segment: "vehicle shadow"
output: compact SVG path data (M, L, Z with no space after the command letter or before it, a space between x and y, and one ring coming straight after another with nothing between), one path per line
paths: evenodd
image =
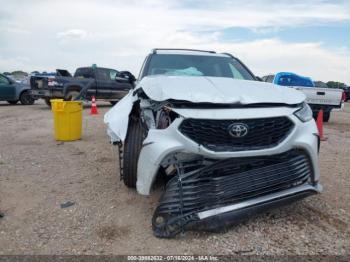
M0 101L0 107L12 107L17 108L15 107L20 107L33 106L31 105L23 105L19 103L14 105L10 104L6 103L8 102L1 103Z

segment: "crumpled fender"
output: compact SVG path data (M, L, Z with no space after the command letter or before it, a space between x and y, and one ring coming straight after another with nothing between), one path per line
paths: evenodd
M124 142L127 134L128 125L129 119L129 115L133 107L134 102L137 100L137 96L133 96L133 90L130 90L128 94L122 99L112 108L105 114L104 119L105 124L107 124L107 132L111 139L111 143L120 141Z

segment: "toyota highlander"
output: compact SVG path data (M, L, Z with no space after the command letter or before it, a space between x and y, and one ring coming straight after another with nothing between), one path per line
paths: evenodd
M229 54L209 51L182 49L155 49L146 57L135 87L107 113L104 118L111 142L119 147L119 172L126 186L137 189L138 194L149 195L157 180L165 182L164 191L154 212L152 220L152 226L155 236L169 238L185 230L205 229L210 230L226 227L254 213L260 212L272 207L280 206L316 193L320 192L318 159L319 139L318 133L310 108L305 101L305 95L296 89L276 88L275 84L258 81L252 72L237 58Z

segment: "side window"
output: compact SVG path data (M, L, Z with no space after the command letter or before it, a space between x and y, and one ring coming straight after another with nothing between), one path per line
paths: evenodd
M117 75L118 71L114 70L110 70L109 74L110 78L110 80L115 80L115 79Z
M74 77L83 78L94 78L94 76L92 68L80 68L75 72Z
M103 69L97 69L96 72L96 79L105 81L109 81L110 79L110 77L109 70Z
M5 77L1 75L0 76L0 85L6 85L10 84L9 80Z
M278 79L278 83L277 84L284 86L291 86L293 80L291 76L287 77L289 76L282 76Z
M233 78L238 79L244 79L244 78L240 72L238 71L236 67L235 67L230 63L229 62L229 66L233 76Z

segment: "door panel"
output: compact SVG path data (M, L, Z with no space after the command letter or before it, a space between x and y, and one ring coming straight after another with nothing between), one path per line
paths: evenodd
M115 76L117 72L116 70L108 69L97 68L96 71L97 91L97 97L101 99L109 99L113 98L112 96L112 92L116 87L117 83L115 80Z
M1 75L0 76L0 99L3 100L15 100L15 94L16 88L15 90L15 85L10 82L5 76Z

